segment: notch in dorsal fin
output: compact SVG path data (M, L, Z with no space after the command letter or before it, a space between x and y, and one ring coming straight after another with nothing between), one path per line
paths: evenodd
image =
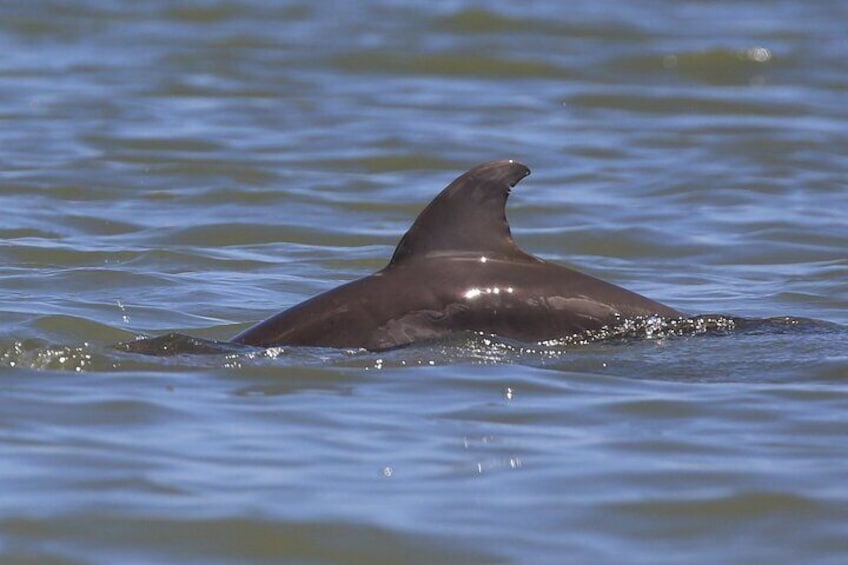
M530 173L529 168L515 160L501 160L481 164L471 169L452 182L421 212L411 227L397 245L389 266L395 265L415 257L435 253L479 253L483 256L512 258L527 255L513 243L505 212L505 205L511 188Z

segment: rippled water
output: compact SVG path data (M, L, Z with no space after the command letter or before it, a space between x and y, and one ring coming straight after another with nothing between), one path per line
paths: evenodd
M40 0L5 4L0 22L0 482L0 561L49 563L412 562L842 562L848 558L848 173L848 49L845 2L576 2L443 1L431 3L202 1L192 3ZM517 242L535 254L570 265L688 312L776 319L750 328L676 336L659 333L580 344L523 344L485 336L466 336L382 353L296 348L152 357L115 350L112 343L172 332L220 340L302 299L382 267L418 211L450 180L479 161L518 157L535 171L513 192L508 211Z

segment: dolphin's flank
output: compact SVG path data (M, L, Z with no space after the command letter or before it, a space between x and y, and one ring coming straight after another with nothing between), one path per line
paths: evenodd
M479 164L453 181L422 211L397 246L389 264L380 271L308 299L234 336L232 342L263 347L294 345L356 348L383 350L463 331L483 332L529 342L559 338L645 316L681 317L678 311L620 287L560 265L544 261L519 249L512 239L504 208L511 188L531 172L525 165L511 159Z

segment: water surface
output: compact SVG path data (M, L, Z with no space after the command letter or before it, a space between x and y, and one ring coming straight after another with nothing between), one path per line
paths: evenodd
M443 1L430 3L201 1L191 3L40 0L4 6L0 29L0 400L0 561L45 563L510 562L520 563L843 562L848 556L848 223L847 6L842 2L570 2ZM454 177L480 161L519 158L534 170L510 198L508 213L517 242L531 253L575 267L693 314L723 313L750 318L792 317L809 321L736 331L568 344L521 344L486 336L468 336L382 353L297 348L152 357L114 350L113 343L170 332L222 340L291 304L382 267L417 213Z

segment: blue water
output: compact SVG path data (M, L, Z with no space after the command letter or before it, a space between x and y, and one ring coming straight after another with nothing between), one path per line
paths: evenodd
M550 2L317 2L201 1L189 3L38 0L3 5L0 21L0 445L0 563L566 563L841 563L848 559L848 185L848 50L845 2ZM534 171L512 193L507 212L516 241L531 253L584 271L688 312L777 319L752 328L677 336L660 333L588 343L525 344L488 336L462 336L383 353L305 348L152 357L115 350L114 343L173 332L220 341L288 306L382 267L417 214L450 180L480 161L518 158Z

